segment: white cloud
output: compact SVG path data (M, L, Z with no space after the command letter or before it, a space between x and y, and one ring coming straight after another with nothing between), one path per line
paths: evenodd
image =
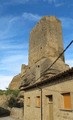
M9 63L7 64L12 63L16 63L16 62L27 58L27 56L21 55L10 55L12 56L7 56L6 58L2 60L2 63Z
M12 23L11 25L10 21L12 18L12 16L4 16L6 17L1 17L0 20L0 37L1 41L3 39L9 38L15 36L15 34L11 32L12 30Z
M5 71L6 71L7 75L9 70L9 73L13 74L17 74L21 72L21 64L26 63L24 64L28 64L28 56L27 55L23 56L25 55L14 55L10 56L11 55L7 56L0 61L1 66L0 64L0 70Z
M19 20L19 16L14 16L16 17L12 17L9 22L10 23L17 22L15 21Z
M19 74L21 71L21 64L25 63L26 65L28 61L28 56L26 55L14 55L10 56L11 55L7 56L0 61L0 89L3 89L7 88L13 77L14 76L17 74ZM6 73L1 72L3 71ZM8 76L9 75L11 76Z
M0 89L4 89L8 88L8 86L11 81L13 77L14 76L6 76L0 75Z
M65 64L67 64L71 67L73 67L73 59L69 60L64 61L67 63Z
M23 32L23 28L25 30L26 23L29 22L26 20L33 21L34 22L39 20L41 17L42 16L38 16L40 15L29 13L25 12L19 16L9 16L1 17L0 20L0 40L8 39L14 37L19 35L17 34L22 34Z
M33 21L37 21L42 17L40 16L39 15L30 13L24 12L22 16L24 17L22 18Z
M18 27L22 28L19 26L20 25L19 22L20 20L18 19L18 17L13 17L13 16L5 16L5 17L0 18L0 40L3 40L3 39L8 39L8 38L11 38L17 35L16 34L17 34L17 29L18 29ZM17 26L14 26L15 23ZM15 27L17 28L15 29ZM16 22L14 23L14 22ZM14 21L13 21L14 20ZM15 31L16 30L16 31Z
M0 73L3 75L14 75L20 73L21 69L21 64L26 63L24 64L28 64L28 57L27 52L26 50L28 46L26 40L24 44L21 43L20 45L19 41L12 41L10 41L14 39L9 39L12 37L17 35L18 37L18 34L23 34L21 33L25 31L22 31L23 30L28 31L28 29L26 25L25 27L25 21L28 25L28 23L29 22L31 21L34 22L39 20L40 18L40 16L35 14L29 13L24 12L24 13L19 16L6 16L1 18L0 21L0 49L2 57L1 55L0 58ZM24 34L24 37L25 35L26 31ZM15 39L17 40L19 38ZM24 39L27 40L27 38ZM30 20L29 18L30 16ZM27 23L27 19L28 21Z

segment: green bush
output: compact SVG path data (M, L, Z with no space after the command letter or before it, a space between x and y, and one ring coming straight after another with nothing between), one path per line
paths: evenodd
M11 97L8 102L8 106L12 108L13 106L14 108L16 104L16 100L15 97Z
M18 96L19 92L19 90L13 90L7 89L5 92L6 96L7 95L13 94L16 98Z
M0 95L3 95L5 91L4 90L0 90Z
M12 94L17 97L20 91L18 90L14 90L13 89Z
M8 89L6 90L0 90L0 95L4 95L2 94L8 95L12 94L13 95L16 97L18 96L19 92L19 90L12 90Z

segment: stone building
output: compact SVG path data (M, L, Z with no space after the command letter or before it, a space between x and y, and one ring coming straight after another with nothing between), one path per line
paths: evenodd
M41 82L36 83L36 84L29 86L25 88L24 89L25 93L24 91L24 120L73 120L73 67L72 69L68 70L57 75L45 80Z
M73 68L69 69L69 66L65 64L64 58L64 54L60 55L62 53L64 49L63 47L62 36L62 29L60 20L59 20L54 16L49 16L51 17L46 16L42 18L33 29L30 34L29 54L28 62L29 60L28 66L23 65L22 68L21 74L22 76L23 82L20 88L22 90L24 90L24 120L73 120L73 102L72 104L73 96L73 89L72 85L73 81ZM54 61L60 56L60 57L54 64Z

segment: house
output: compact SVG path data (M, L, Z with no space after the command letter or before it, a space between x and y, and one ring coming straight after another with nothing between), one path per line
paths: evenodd
M30 86L24 88L24 120L73 120L73 68L70 69L57 75L45 80L41 82L36 83Z

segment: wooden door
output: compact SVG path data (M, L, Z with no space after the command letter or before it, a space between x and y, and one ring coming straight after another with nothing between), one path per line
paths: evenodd
M47 120L53 120L53 96L52 95L48 95L47 98Z

